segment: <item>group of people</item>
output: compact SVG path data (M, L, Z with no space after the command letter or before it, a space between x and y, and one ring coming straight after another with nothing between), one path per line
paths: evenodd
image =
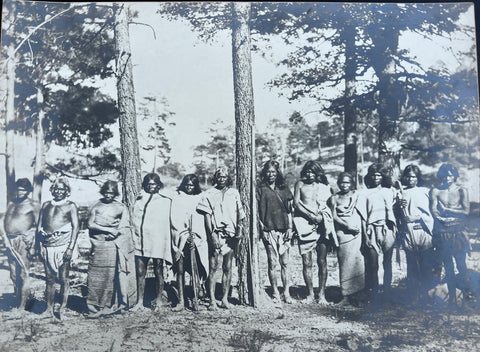
M319 303L326 304L327 252L337 250L340 284L343 299L339 304L351 304L356 293L367 292L367 300L375 300L379 289L379 258L383 257L383 293L389 295L392 279L392 255L395 245L405 248L407 263L407 286L415 301L426 297L439 263L443 262L451 305L456 305L456 283L453 258L463 282L462 289L468 286L466 255L469 251L469 243L464 231L464 219L469 213L468 191L457 184L458 170L450 164L443 164L438 171L440 185L430 190L422 186L422 176L417 165L408 165L404 170L401 179L393 184L388 172L379 164L371 164L364 179L365 188L357 191L355 178L347 172L340 173L337 180L338 192L334 192L320 163L312 160L304 165L292 193L283 176L278 161L268 161L262 167L256 194L259 230L268 257L268 274L275 302L282 300L276 277L279 263L285 303L292 303L289 284L289 250L296 242L302 257L303 275L307 290L306 304L315 301L313 278L313 255L316 250L318 270ZM232 187L231 174L222 166L213 175L211 188L202 192L197 175L189 174L184 177L174 195L162 192L163 185L158 174L150 173L144 176L141 193L131 209L115 199L119 194L117 181L106 181L100 189L102 198L90 208L88 228L92 248L89 261L87 282L88 292L86 301L90 316L95 317L127 309L135 311L144 309L145 281L148 262L153 266L155 295L152 306L155 311L170 304L164 291L164 266L171 266L177 276L178 303L173 310L182 311L189 302L192 309L198 309L198 300L207 286L210 299L209 309L228 308L234 254L243 235L245 214L238 190ZM40 206L28 197L33 188L27 178L16 181L16 197L8 206L4 219L5 238L11 273L19 308L24 310L30 291L29 279L30 259L34 254L40 254L45 266L47 313L55 317L55 283L59 280L61 301L58 316L67 303L70 265L79 230L78 207L68 199L71 189L67 179L59 176L50 189L53 198ZM220 255L222 259L222 297L218 303L215 297L216 277ZM190 273L194 297L188 301L185 296L185 272Z

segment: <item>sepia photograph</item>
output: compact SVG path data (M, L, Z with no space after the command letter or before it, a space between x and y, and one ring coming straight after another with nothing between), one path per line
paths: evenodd
M475 2L232 2L210 1L88 2L6 0L2 1L0 71L0 352L102 351L474 351L480 348L480 121L476 6Z

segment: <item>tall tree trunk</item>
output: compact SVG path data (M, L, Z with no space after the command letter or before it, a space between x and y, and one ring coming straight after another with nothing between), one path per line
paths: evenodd
M344 118L344 171L351 173L353 175L355 182L357 179L357 142L356 117L353 105L353 99L355 84L356 70L355 47L356 28L350 23L346 23L342 36L345 46L345 95Z
M398 50L398 44L399 34L398 29L388 26L378 34L377 39L385 44L380 46L377 52L378 64L374 67L379 80L378 86L379 88L379 97L378 112L379 116L378 137L378 161L391 170L393 178L398 178L400 171L400 152L399 148L393 147L397 145L397 124L399 116L399 98L398 85L396 79L396 70L394 58Z
M15 70L16 66L15 43L12 41L9 45L7 51L6 76L7 80L6 93L6 116L6 126L5 153L6 157L5 162L7 194L7 202L11 201L15 196L15 158L14 154L15 148L14 149L15 133L14 127L15 119L15 84L16 74Z
M239 295L242 303L257 306L259 299L258 240L258 233L256 219L255 181L254 132L254 108L251 61L251 44L249 24L251 13L251 4L236 2L231 5L233 10L232 31L232 51L236 133L236 167L237 185L246 214L246 219L243 231L243 240L240 245L240 249L237 254L239 277Z
M119 117L119 122L122 164L121 169L123 184L123 195L124 201L129 209L133 211L133 205L140 190L141 182L140 162L138 140L134 91L132 67L128 25L128 8L124 3L123 5L116 3L115 8L116 12L114 33L115 37L116 53L117 99L120 116Z
M41 89L37 89L37 102L39 107L37 123L36 138L35 161L33 180L33 189L32 198L39 203L41 203L41 199L42 189L44 177L45 163L44 150L44 136L43 121L45 116L44 105L44 98Z

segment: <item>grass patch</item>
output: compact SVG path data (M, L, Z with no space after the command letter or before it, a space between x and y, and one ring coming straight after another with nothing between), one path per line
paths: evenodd
M241 332L235 332L230 338L229 342L229 346L239 349L252 352L259 352L266 343L277 338L275 335L267 331L255 330L248 331L242 328Z

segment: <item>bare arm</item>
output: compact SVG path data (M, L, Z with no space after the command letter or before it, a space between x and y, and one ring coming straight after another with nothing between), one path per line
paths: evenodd
M70 216L72 227L72 236L70 242L66 251L63 257L64 261L70 261L72 257L73 250L77 240L78 236L79 229L78 212L76 205L72 202L70 206Z
M119 220L115 220L112 224L112 226L105 226L99 225L96 221L96 216L98 209L98 203L92 207L92 208L89 215L88 224L88 228L92 230L109 233L110 234L115 234L116 232L117 227L120 221Z
M470 205L469 201L468 192L463 188L459 188L458 190L460 198L460 207L458 208L452 208L445 206L443 202L439 202L440 208L448 215L454 217L461 217L468 216L470 212Z
M299 180L295 185L294 192L294 196L293 203L294 207L299 213L303 215L308 219L313 221L316 214L306 208L301 200L301 188L303 184L303 182Z

